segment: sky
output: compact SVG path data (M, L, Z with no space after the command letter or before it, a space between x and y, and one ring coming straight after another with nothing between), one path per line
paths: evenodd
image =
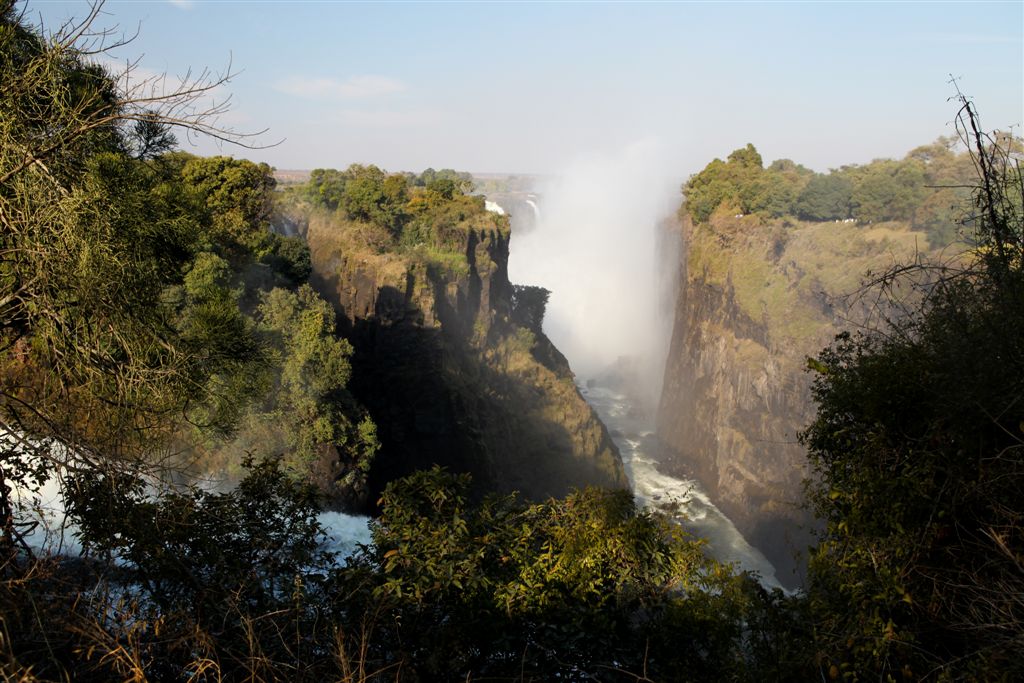
M203 140L184 147L199 154L225 153L269 163L280 169L343 168L352 163L373 163L392 171L450 167L473 172L556 173L583 156L621 150L635 144L656 145L672 159L672 171L682 178L751 141L767 161L786 157L820 171L882 157L900 157L913 147L953 133L952 75L977 105L985 128L1022 130L1024 111L1024 2L677 2L627 3L603 2L258 2L254 0L107 1L96 24L138 37L105 58L139 61L139 72L178 75L206 67L222 74L229 63L237 73L220 94L230 93L232 108L220 124L245 132L269 129L258 140L266 149L243 149ZM28 17L50 28L87 13L87 2L28 1Z

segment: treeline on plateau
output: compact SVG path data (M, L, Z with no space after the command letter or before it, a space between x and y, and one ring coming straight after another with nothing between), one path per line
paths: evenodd
M798 596L766 591L755 579L707 558L703 544L620 492L585 490L559 500L529 503L512 496L470 500L467 478L432 469L389 484L371 526L373 543L345 559L326 551L318 519L323 485L307 476L325 456L343 464L331 474L345 490L357 490L377 447L373 421L346 391L351 347L335 334L332 310L308 285L310 255L301 240L276 236L267 227L273 202L310 201L343 214L378 249L445 248L443 225L461 229L484 209L457 174L389 175L371 166L319 172L310 185L275 193L268 166L222 157L198 158L175 151L171 125L230 138L188 107L214 84L202 80L157 100L136 97L85 54L90 18L48 36L24 22L9 1L0 5L0 422L0 675L16 681L289 681L600 680L646 681L793 680L1016 680L1024 676L1024 545L1020 501L1024 415L1024 223L1020 172L1010 148L979 133L973 109L965 103L959 119L977 171L971 216L977 249L958 269L934 271L920 311L888 329L840 339L813 362L818 416L803 436L818 474L808 493L826 527L812 556L809 586ZM59 481L84 551L79 557L42 553L25 542L35 496L47 480ZM192 460L236 470L241 481L229 491L214 492L180 483ZM528 289L515 294L538 326L547 293ZM734 167L766 172L752 156Z
M307 199L315 205L336 211L346 218L377 229L375 235L364 231L360 236L362 241L375 245L381 250L406 250L421 247L460 254L465 245L465 231L472 228L489 229L496 225L503 233L508 231L508 218L486 212L483 196L470 194L474 185L470 175L449 169L428 169L419 174L405 173L388 173L373 165L366 166L355 164L343 171L332 169L314 169L307 185L290 189L294 194Z
M880 159L867 164L843 166L826 174L817 173L788 159L776 160L766 167L756 149L750 144L731 153L725 162L717 158L683 185L687 213L697 223L707 222L716 211L732 214L756 214L769 218L793 217L807 221L855 220L864 224L888 221L901 221L926 234L932 247L943 247L955 240L963 207L970 199L970 189L976 181L976 168L971 156L961 145L959 138L940 138L936 142L916 148L900 160Z

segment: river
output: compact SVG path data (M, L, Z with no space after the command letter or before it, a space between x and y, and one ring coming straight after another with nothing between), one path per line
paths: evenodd
M755 572L766 588L782 588L773 566L758 549L750 545L734 525L710 500L696 481L676 478L660 472L653 454L658 453L653 422L649 416L634 409L628 395L603 386L580 386L580 391L601 418L620 452L623 464L638 506L663 512L695 536L706 539L708 553L718 561L733 563L741 570Z

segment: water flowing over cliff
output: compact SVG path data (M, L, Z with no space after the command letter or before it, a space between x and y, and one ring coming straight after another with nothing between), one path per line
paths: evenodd
M578 378L595 379L607 374L629 375L635 397L651 410L657 399L671 322L671 302L674 297L678 231L665 218L671 215L677 187L664 170L668 165L665 151L650 140L613 152L580 159L541 185L540 202L529 209L535 226L526 231L516 229L512 234L512 279L545 287L552 292L543 327L557 347L564 352Z
M618 446L637 504L666 514L696 536L707 539L712 556L758 574L764 586L780 586L771 563L751 545L687 472L668 473L661 468L659 442L653 430L677 292L681 226L671 213L675 187L664 182L652 148L637 145L620 154L596 158L570 167L564 175L545 184L538 213L541 219L521 233L513 211L512 256L510 267L516 278L552 289L545 325L576 371L583 395L594 406Z

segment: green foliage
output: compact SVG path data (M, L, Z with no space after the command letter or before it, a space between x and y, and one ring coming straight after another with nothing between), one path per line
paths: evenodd
M706 222L717 207L727 199L731 198L731 184L727 181L728 166L719 159L715 159L702 171L691 178L683 187L683 192L686 198L685 203L686 208L694 222L700 223Z
M276 288L265 294L257 312L257 321L273 362L272 387L266 405L258 408L251 416L252 421L274 431L283 444L292 462L300 467L315 456L319 445L332 443L342 451L341 477L355 470L363 480L378 446L375 427L366 415L360 413L345 388L351 374L350 357L353 349L347 340L335 336L334 311L307 284L294 291Z
M396 236L400 234L406 219L406 205L409 199L408 186L409 180L403 174L387 174L375 165L366 166L354 164L343 172L332 169L317 169L312 172L307 191L308 197L329 208L342 210L350 219L372 223L386 229Z
M522 675L580 680L611 675L612 671L687 680L712 680L750 675L763 664L747 658L742 621L763 619L758 612L766 603L776 603L748 580L704 557L700 543L687 538L678 526L649 513L636 511L630 494L588 490L542 504L524 505L512 497L486 499L478 507L467 503L468 477L452 477L435 468L390 485L384 494L382 515L373 525L374 545L366 559L383 580L373 593L393 607L397 626L392 637L404 666L421 679L450 680L474 677ZM778 641L765 646L777 657Z
M925 170L923 164L914 159L908 159L901 162L886 160L876 161L869 165L851 173L854 185L851 200L853 215L862 221L875 222L890 220L911 220L915 209L924 197Z
M333 169L314 169L311 173L310 180L306 188L307 193L310 199L331 209L337 209L342 203L344 196L344 189L348 176L343 172Z
M213 239L234 250L243 249L250 252L259 253L266 248L269 241L270 193L276 185L270 167L264 163L257 164L247 160L238 160L223 156L203 158L194 158L185 163L181 172L183 183L198 193L207 210Z
M295 482L274 459L245 465L249 473L235 490L220 494L191 489L152 496L143 480L128 474L86 472L71 479L66 497L86 549L95 556L119 557L118 571L100 580L86 578L92 598L54 604L47 580L38 574L0 586L3 623L26 625L3 640L7 660L47 671L74 670L80 680L107 680L131 674L138 680L175 678L182 672L200 671L202 680L350 680L353 671L362 671L359 680L476 680L488 677L575 680L630 680L642 675L658 680L782 680L800 671L800 603L763 591L756 583L704 557L701 546L665 519L636 510L628 493L590 490L529 506L507 496L472 504L467 501L468 480L433 469L392 484L384 494L382 516L373 526L374 543L344 565L323 549L316 496L310 487ZM55 651L32 647L39 637L64 645ZM138 600L106 598L129 592ZM74 580L58 570L59 581Z
M730 154L726 163L716 158L702 171L691 178L683 188L686 199L685 206L691 217L697 223L706 222L720 205L743 213L759 213L767 216L776 217L791 213L791 207L810 174L808 170L788 160L775 161L768 169L763 168L762 158L753 145L749 145Z
M849 678L1012 680L1022 675L1019 653L1024 623L1024 579L1018 561L1024 551L1020 498L1024 434L1024 356L1023 200L1019 171L1004 147L990 144L978 131L972 108L965 103L961 112L981 175L976 192L978 260L963 271L941 270L919 313L874 334L841 337L817 359L813 395L819 406L816 418L802 436L818 475L809 493L816 512L828 525L812 560L811 604L818 624L819 645L830 664ZM901 269L884 279L892 285Z
M443 187L449 199L456 194L467 194L473 190L473 180L471 174L464 172L458 172L452 169L443 169L436 171L432 168L428 168L420 174L411 179L413 186L422 187L436 191Z
M348 169L347 173L350 177L346 180L341 206L351 218L375 223L390 229L397 234L401 229L404 205L407 200L406 181L402 175L387 175L374 165L366 167L355 165Z
M512 304L512 317L518 323L536 332L541 332L546 307L551 292L543 287L523 285L513 285Z
M937 142L914 149L902 160L876 160L864 166L846 166L826 174L817 174L789 160L778 160L766 168L761 168L761 157L751 145L733 152L726 163L716 159L684 186L685 208L695 223L705 223L720 206L725 210L774 218L793 216L809 221L829 221L853 219L861 223L892 221L910 222L913 228L926 232L932 247L946 246L957 237L957 223L973 168L968 154L955 154L953 141L941 138Z
M324 533L316 517L320 506L312 488L286 477L277 460L246 462L247 476L230 492L214 493L192 489L152 496L143 481L128 474L88 472L75 476L67 486L67 499L85 547L95 556L117 556L117 570L92 576L89 562L79 569L82 579L63 568L38 565L21 582L0 583L3 625L23 626L2 642L6 670L37 675L24 680L272 680L324 680L319 677L342 668L327 652L346 655L336 628L322 618L331 606L322 588L325 576L337 565L336 557L322 548ZM54 588L64 591L76 588L88 599L54 600ZM54 644L55 648L38 648L40 641Z
M298 286L308 281L312 271L312 265L309 247L303 238L296 236L282 236L275 234L270 234L271 246L267 253L262 260L283 277L286 283L291 286Z
M853 182L843 174L834 172L827 174L814 174L798 197L794 207L794 213L803 220L815 221L844 220L851 216L852 210Z
M211 401L207 379L213 374L228 372L252 357L247 352L236 358L235 351L245 351L245 337L206 336L201 325L178 326L177 302L167 294L182 284L203 228L190 194L161 167L133 159L113 150L90 155L76 176L68 175L66 189L25 170L3 185L5 247L12 256L3 263L4 302L4 418L44 435L56 428L81 448L114 447L113 441L128 439L138 446L146 428L163 425L186 405L201 406Z
M285 476L278 459L259 461L245 460L246 475L235 489L220 494L194 488L151 497L143 480L127 473L85 471L74 476L67 486L68 512L77 520L79 537L87 551L117 558L155 603L150 609L192 612L207 620L227 605L232 599L247 603L256 614L267 612L282 603L287 604L297 576L313 571L325 571L335 560L322 550L323 530L317 521L319 502L314 488Z
M321 169L314 173L308 186L302 192L324 207L332 208L332 201L317 198L334 196L342 228L335 237L339 247L349 254L378 254L397 252L414 263L424 265L429 273L464 277L470 273L475 256L471 251L485 233L508 234L508 219L486 211L483 197L465 194L473 187L469 175L449 170L435 171L429 169L419 176L407 174L388 174L374 166L365 167L356 165L343 172Z
M211 370L208 388L209 401L189 408L188 417L190 422L221 434L230 434L251 398L260 386L260 370L266 359L258 342L252 322L238 307L240 291L231 287L234 274L228 262L211 252L199 252L184 278L176 325L178 333L197 360Z
M294 293L294 319L275 322L292 326L287 332L268 329L270 308L255 314L260 293L280 283L294 287L310 273L310 254L301 240L271 234L268 221L273 181L268 165L222 157L204 159L166 150L173 140L162 107L186 106L181 100L146 99L157 110L140 110L102 68L91 65L75 45L75 34L46 38L23 25L6 3L0 19L0 64L5 86L0 97L0 217L4 256L0 269L0 432L27 445L0 454L0 486L14 470L20 483L40 484L47 476L69 466L102 475L108 468L145 471L170 443L188 459L197 443L218 450L263 403L267 392L281 390L281 399L271 410L288 410L293 428L284 447L301 460L320 444L338 445L352 470L363 472L377 447L373 424L342 388L349 374L347 342L334 338L333 312L307 288ZM5 524L4 558L13 537ZM10 490L2 487L0 497L7 507ZM187 125L190 119L183 114L172 121ZM27 466L10 466L24 456Z
M728 156L728 163L742 169L753 170L761 170L763 167L763 161L761 156L752 144L749 143L743 148L735 150Z
M169 125L163 121L155 114L140 117L128 129L126 134L127 146L134 158L139 159L155 159L177 148L177 139L171 131Z

